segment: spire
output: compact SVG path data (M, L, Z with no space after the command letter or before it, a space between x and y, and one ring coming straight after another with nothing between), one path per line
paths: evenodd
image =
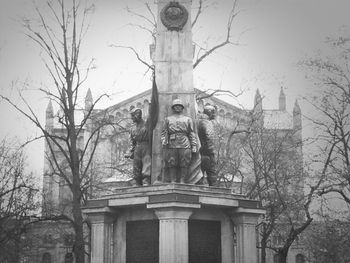
M46 128L53 128L53 121L54 113L52 103L52 101L50 100L47 106L46 111Z
M286 97L284 93L283 87L281 87L279 98L279 110L282 111L286 111Z
M53 116L53 110L52 101L50 100L47 106L46 111L46 118L54 117Z
M299 155L302 156L302 121L301 110L299 105L298 100L296 100L294 105L293 112L293 123L294 137L296 141L296 145L298 146L299 144Z
M293 115L295 115L299 114L300 115L301 113L301 109L299 105L298 100L296 100L294 106L293 111Z
M257 89L256 92L254 100L254 110L257 111L262 111L262 98L260 94L259 89Z
M293 125L294 129L299 130L302 128L301 110L299 104L297 100L296 100L294 105L293 112Z
M90 88L89 88L86 95L85 100L85 111L89 111L91 108L93 104L93 100L92 95Z

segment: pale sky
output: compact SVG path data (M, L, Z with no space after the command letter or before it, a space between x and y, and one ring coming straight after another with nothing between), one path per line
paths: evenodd
M194 71L194 86L203 89L221 89L239 92L240 87L246 90L234 103L252 109L255 91L258 87L264 98L263 106L267 109L277 108L280 87L284 86L287 97L287 110L291 112L295 99L300 98L306 93L318 91L304 76L306 74L298 69L295 63L305 57L321 52L326 52L324 41L327 36L336 36L342 33L344 24L350 30L350 1L346 0L241 0L239 7L243 11L237 18L233 25L233 40L240 36L241 46L229 46L221 49L205 60ZM92 91L93 97L106 93L111 95L110 100L106 100L97 107L104 108L138 93L150 88L150 74L145 74L145 67L138 62L133 54L127 50L108 47L112 44L133 46L149 62L149 46L152 42L152 38L131 24L143 24L143 21L125 11L127 4L132 10L147 14L142 0L94 0L95 11L91 18L91 27L85 40L82 52L82 62L87 63L91 58L95 59L96 70L92 71L81 93L82 99L89 87ZM14 82L19 88L24 81L30 83L25 95L43 122L48 101L34 88L50 85L50 80L41 60L40 50L27 38L23 35L19 22L21 16L34 17L32 1L24 0L0 0L0 92L10 96L16 100L16 92L11 87ZM194 41L210 46L223 39L228 14L231 4L230 0L220 0L204 12L194 29ZM30 123L17 114L1 100L0 102L0 137L9 136L17 136L22 140L34 137L38 132ZM31 144L27 149L29 168L41 176L44 158L43 153L43 141ZM303 101L299 101L303 112L307 111ZM37 1L40 8L45 1Z

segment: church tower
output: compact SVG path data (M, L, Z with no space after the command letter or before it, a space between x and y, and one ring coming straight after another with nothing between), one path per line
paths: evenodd
M286 111L286 97L284 93L283 87L281 87L279 98L279 110L282 111Z
M45 140L44 164L43 187L43 198L42 211L43 215L49 215L52 211L52 210L58 206L59 198L59 180L53 172L52 166L51 166L50 162L52 154L51 153L49 142L48 140ZM53 108L52 101L50 100L46 109L46 121L45 130L51 135L54 131L54 113Z
M293 129L295 133L296 139L297 137L300 142L301 144L302 138L302 124L301 113L301 109L297 100L296 100L294 105L293 112Z
M93 106L93 100L92 96L91 89L89 88L86 95L85 100L85 108L84 115L85 117L92 108Z
M302 158L302 124L301 109L297 100L296 100L294 105L293 112L293 129L294 133L295 143L298 147L298 153L301 158ZM301 162L303 161L301 160L300 160Z
M260 93L259 89L257 89L256 92L254 99L253 116L253 125L257 125L262 128L263 126L264 121L263 110L262 101L262 97Z
M256 92L254 99L254 111L257 112L262 112L262 99L259 89L257 89Z
M303 163L302 142L302 126L301 109L297 100L296 100L294 105L293 112L293 134L294 142L296 149L296 156L298 160L299 168L301 173L303 173ZM303 189L304 183L304 179L302 176L302 180L300 182L301 189Z

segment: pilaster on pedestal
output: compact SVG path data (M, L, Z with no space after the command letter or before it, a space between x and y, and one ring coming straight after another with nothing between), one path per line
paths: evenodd
M258 218L265 213L262 209L237 208L231 214L231 218L235 226L236 237L237 241L236 260L235 262L242 263L258 263L257 235L256 227L258 222Z
M116 214L112 212L110 208L105 207L103 208L94 208L84 209L84 213L88 215L88 219L91 224L91 263L112 263L113 227L113 222Z
M188 246L189 242L188 237L188 222L189 218L193 212L193 208L199 208L196 206L190 207L188 204L187 207L174 206L166 207L162 205L157 208L155 206L155 213L159 220L159 263L188 263L189 259Z

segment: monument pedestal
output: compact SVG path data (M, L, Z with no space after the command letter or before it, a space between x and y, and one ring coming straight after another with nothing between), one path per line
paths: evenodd
M232 194L229 189L179 184L165 184L156 186L138 187L117 189L115 194L94 200L89 200L83 211L88 217L92 225L91 236L91 263L134 263L138 262L181 263L211 262L233 263L257 263L256 233L255 228L259 216L264 213L257 201L247 199L241 195Z

